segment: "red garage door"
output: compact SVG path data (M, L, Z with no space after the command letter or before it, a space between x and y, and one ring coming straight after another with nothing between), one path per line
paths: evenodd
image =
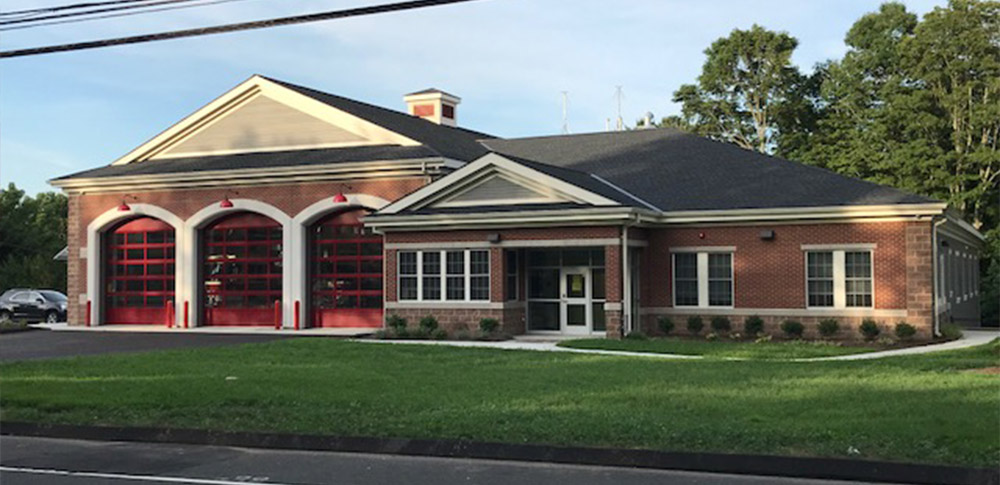
M273 326L275 322L274 304L282 299L282 230L279 223L263 215L244 212L225 217L203 230L203 281L204 325L231 326Z
M165 324L168 317L166 303L174 299L175 245L173 228L164 222L153 218L141 217L124 223L105 234L105 242L105 311L104 322L108 324Z
M310 231L310 278L312 314L311 323L312 327L380 327L382 322L383 290L383 267L382 238L363 226L359 220L367 211L355 210L329 216L313 226Z

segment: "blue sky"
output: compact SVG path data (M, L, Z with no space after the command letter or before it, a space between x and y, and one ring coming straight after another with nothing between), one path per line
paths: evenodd
M604 130L605 120L615 116L614 86L623 85L625 121L633 122L649 110L658 118L680 110L669 100L675 88L696 78L704 61L703 50L717 38L755 23L792 34L801 41L793 60L806 71L821 61L844 54L843 36L856 18L879 7L880 1L726 0L484 0L423 10L254 31L0 61L0 186L13 182L30 193L49 190L47 179L107 164L256 72L390 108L402 109L402 94L433 86L463 97L457 113L459 125L505 137L555 134L562 128L561 91L569 91L569 127L575 133ZM375 3L370 0L240 0L218 5L151 14L6 32L0 38L0 50L12 49L315 12ZM73 3L69 0L3 0L5 10ZM907 9L922 15L944 1L906 0Z

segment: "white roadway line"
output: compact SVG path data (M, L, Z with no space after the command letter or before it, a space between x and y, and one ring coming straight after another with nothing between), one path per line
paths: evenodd
M264 483L268 485L290 485L277 482L272 482L263 477L256 477L241 481L206 479L149 475L139 475L63 470L0 466L0 472L10 472L43 475L50 475L89 478L101 478L164 483L192 484L201 485L244 485L256 483Z

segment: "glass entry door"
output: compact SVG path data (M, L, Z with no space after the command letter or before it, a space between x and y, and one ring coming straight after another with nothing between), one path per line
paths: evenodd
M591 297L591 270L587 267L563 267L561 271L561 332L568 334L589 334L592 328Z

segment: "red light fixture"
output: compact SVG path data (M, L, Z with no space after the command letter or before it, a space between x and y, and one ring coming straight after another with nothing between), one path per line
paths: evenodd
M131 210L130 206L128 205L124 199L122 199L122 203L118 206L117 210L120 212L126 212Z
M234 207L234 205L230 200L226 194L218 206L221 208L230 208Z
M338 192L333 198L333 202L336 203L344 203L348 202L348 200L346 196L341 192Z

